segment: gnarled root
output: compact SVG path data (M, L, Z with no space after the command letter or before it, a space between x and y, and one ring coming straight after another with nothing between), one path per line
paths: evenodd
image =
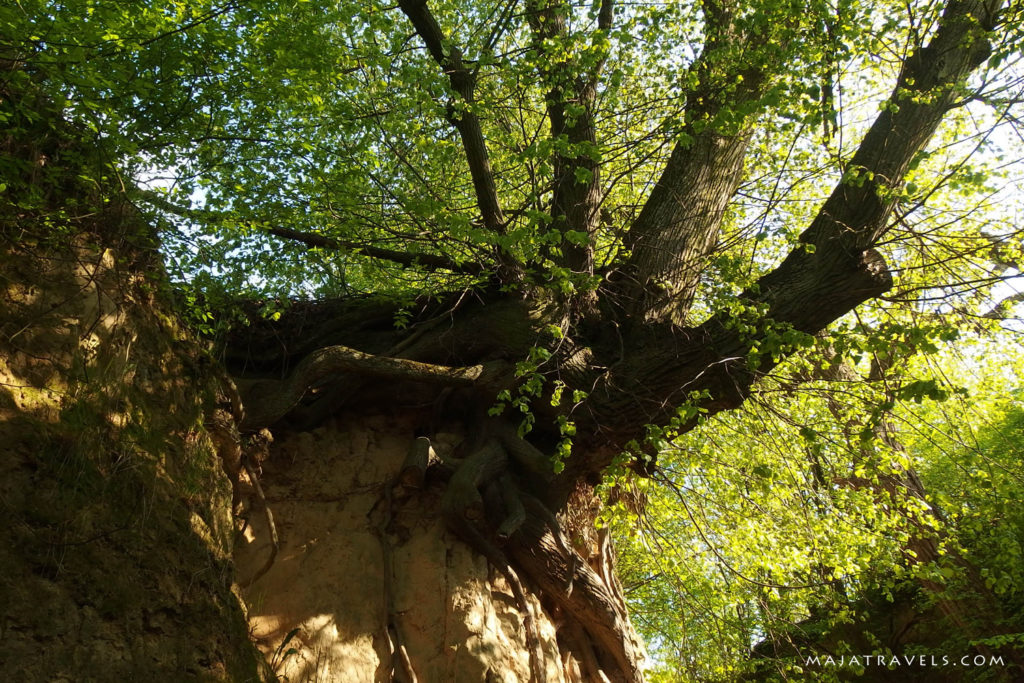
M642 658L642 646L631 637L632 631L626 614L612 590L598 574L585 562L567 559L563 547L564 543L556 540L546 520L529 517L507 550L516 563L542 591L559 605L570 619L574 620L595 644L598 669L612 681L643 681L640 665ZM569 583L575 587L571 592L564 590ZM595 680L600 680L596 671L589 675ZM581 652L586 667L587 652Z
M271 539L271 551L263 566L248 580L239 585L243 588L247 588L268 572L275 562L279 549L279 539L272 512L269 506L254 468L248 457L244 457L242 461L243 467L249 478L258 499L263 509Z
M405 683L418 683L418 678L413 667L407 651L394 604L393 587L394 576L392 547L388 536L393 518L392 500L393 496L392 490L393 486L402 486L402 473L393 484L385 484L383 496L384 507L383 514L375 529L376 535L381 546L383 565L383 582L385 621L385 633L391 659L391 679Z
M633 638L624 603L617 592L614 577L598 575L570 546L561 531L559 521L541 500L521 489L508 467L518 465L522 476L534 475L540 468L534 447L515 437L517 456L511 457L507 447L515 435L491 429L492 438L455 466L442 501L445 518L451 529L491 562L507 579L524 618L533 681L544 681L539 636L519 577L506 552L544 594L559 605L571 623L565 638L583 666L588 681L643 681L641 668L642 646Z
M481 490L504 473L507 465L507 455L499 442L494 438L486 440L483 446L462 461L450 479L442 501L442 508L449 528L489 561L506 579L522 615L530 659L531 679L532 683L543 683L546 679L538 629L519 576L509 563L504 553L485 536L476 525L486 525L486 512Z
M407 380L444 386L482 386L502 374L505 364L500 362L463 367L452 367L419 362L407 359L373 355L343 346L329 346L315 351L306 356L286 379L279 380L263 379L244 383L238 382L244 408L244 417L239 427L244 431L252 431L272 424L293 409L311 386L329 376L338 373L345 373L398 380Z

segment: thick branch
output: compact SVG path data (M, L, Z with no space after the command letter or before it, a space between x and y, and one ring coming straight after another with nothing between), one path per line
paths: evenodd
M896 200L894 190L899 187L911 163L931 138L945 115L962 96L958 89L970 73L988 58L990 47L985 34L994 24L1001 0L953 0L946 5L939 28L930 44L918 50L907 59L889 101L866 135L848 168L846 177L835 189L812 224L801 236L801 241L821 249L843 249L850 255L871 247L883 233Z
M762 355L753 367L748 363L749 354L779 325L814 334L861 303L888 290L892 282L885 261L870 245L883 233L896 200L894 191L913 159L925 146L957 96L956 89L988 55L984 29L994 23L997 1L953 0L947 7L931 44L909 57L892 99L899 106L882 112L866 136L852 162L863 182L842 181L788 257L740 297L751 304L752 310L743 320L731 313L720 313L695 329L683 329L667 324L647 326L630 340L629 353L608 372L594 380L596 387L590 400L594 423L607 427L600 439L620 446L637 436L636 424L666 423L676 417L677 407L692 397L705 416L741 405L755 379L778 362L769 354ZM600 470L610 462L616 448L610 446L589 463L568 461L568 478ZM680 428L685 430L697 423L695 418Z
M478 206L485 226L495 234L505 234L506 222L498 199L496 187L484 136L473 106L476 75L463 64L460 49L448 46L443 31L427 6L426 0L399 0L399 6L408 18L423 41L432 57L448 76L451 88L459 98L449 106L449 119L460 134L472 178Z
M593 272L593 243L599 223L600 191L600 160L594 123L594 110L599 76L605 62L603 51L592 65L580 72L578 65L546 55L547 45L567 36L566 18L571 9L567 3L551 2L543 5L530 1L528 8L534 48L539 55L540 75L548 87L547 106L551 138L556 141L553 154L554 183L551 214L553 219L551 229L561 233L561 264L577 272ZM599 37L611 28L614 16L613 0L602 0L598 20Z
M686 143L677 144L649 199L626 236L625 243L631 254L624 270L626 309L630 317L637 321L667 319L682 324L691 305L709 254L717 244L720 227L729 201L735 193L742 176L743 162L750 138L749 130L733 135L722 135L712 130L705 130Z
M758 52L770 41L771 22L764 22L764 33L746 34L735 26L733 5L705 2L705 28L707 37L703 52L693 68L699 83L687 97L686 123L667 164L644 207L623 241L630 255L623 271L620 295L626 300L625 311L635 321L666 319L681 324L691 304L708 257L716 245L725 211L741 180L744 158L751 135L747 122L716 124L716 118L727 113L726 119L740 116L737 110L762 96L768 79L767 65L773 62Z
M1010 313L1013 306L1024 301L1024 291L1019 291L1000 300L985 313L981 317L986 319L997 320L1005 319Z
M821 294L829 292L838 274L862 272L887 289L884 259L870 248L883 235L897 201L897 191L912 161L926 146L945 115L959 97L958 89L972 70L983 64L990 51L984 32L993 25L1000 0L952 0L944 10L940 27L930 44L908 57L888 105L879 115L862 142L843 180L838 184L808 229L800 236L801 243L778 268L760 279L756 287L744 297L768 303L767 315L774 320L793 323L796 328L813 333L859 303L882 292L868 282L862 290L820 301Z
M1013 241L1019 241L1020 232L1010 235L994 235L982 233L982 236L991 244L991 248L987 251L987 257L997 268L999 273L1010 269L1022 271L1021 262L1007 253L1013 246Z
M610 30L613 24L614 18L614 0L601 0L598 18L598 29L604 31Z

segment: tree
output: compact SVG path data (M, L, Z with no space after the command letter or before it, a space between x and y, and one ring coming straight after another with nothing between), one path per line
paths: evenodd
M956 678L955 667L881 666L808 664L829 656L914 654L941 660L957 654L1003 665L978 667L969 680L999 680L1021 654L1009 646L1021 629L1015 555L1021 551L1018 514L1004 508L1007 490L1020 484L1013 439L1021 382L1017 332L1007 330L982 343L1004 364L980 367L970 350L978 341L965 334L952 349L925 351L931 342L919 340L915 367L898 372L873 365L873 381L858 380L853 366L845 363L823 377L795 385L783 376L763 382L743 408L692 430L661 455L665 484L640 487L629 496L646 498L640 524L616 522L624 589L638 608L640 631L663 652L683 653L662 662L658 672L668 679L771 679L812 675L817 680L844 680L860 667L866 679ZM892 401L892 393L916 394L916 400ZM883 348L894 357L898 343Z
M221 382L221 397L206 400L207 426L237 493L260 490L259 455L268 440L312 431L333 415L374 410L401 395L413 446L396 485L418 491L429 468L440 496L409 496L500 572L520 611L531 678L542 680L548 667L539 622L557 615L566 622L555 638L566 671L589 680L639 680L642 656L594 522L594 487L624 468L650 476L666 441L745 401L756 384L787 360L836 348L855 333L837 320L898 286L887 308L911 310L939 289L958 310L979 306L1019 256L1020 238L994 211L976 220L977 197L999 174L978 172L1000 123L1018 127L1020 5L965 0L881 8L841 3L719 2L659 6L541 2L475 3L400 0L397 7L362 3L253 2L144 8L107 2L29 3L2 11L6 117L12 122L9 214L17 228L102 236L110 231L83 228L76 207L132 201L163 234L163 260L176 283L179 310L216 343L215 367L197 374ZM410 678L425 664L404 657L398 615L383 619L396 676ZM880 112L867 125L859 93L885 83ZM379 490L382 537L393 535L391 480ZM41 126L61 131L56 152L28 151ZM443 430L460 431L464 444L449 457L431 451ZM58 180L13 172L47 167L60 158ZM173 176L169 192L152 183L161 173Z

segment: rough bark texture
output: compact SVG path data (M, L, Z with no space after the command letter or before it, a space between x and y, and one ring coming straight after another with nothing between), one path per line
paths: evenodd
M627 270L637 279L630 291L633 301L630 305L631 313L639 320L669 319L681 324L692 302L709 255L715 246L726 208L741 180L745 153L750 139L750 132L727 136L706 130L688 146L677 146L642 213L630 231L627 245L632 251Z
M562 240L554 261L575 272L593 272L593 249L599 218L602 193L599 149L597 142L594 112L599 77L607 54L603 48L596 48L597 56L592 65L580 72L575 64L567 63L562 55L548 49L545 44L555 45L567 35L567 17L572 12L567 4L559 1L539 2L532 0L526 7L533 38L533 47L542 58L538 60L540 76L547 89L546 107L550 128L550 138L558 143L553 158L554 183L550 211L553 221L550 229L559 232ZM598 36L602 37L612 27L614 13L613 0L601 0L598 20ZM562 143L569 152L557 151Z
M727 208L741 182L745 156L753 131L749 115L741 112L762 96L771 77L773 56L784 55L788 37L774 34L781 28L771 21L758 28L741 28L735 20L742 11L739 2L703 2L705 41L701 56L691 68L697 84L687 95L686 121L666 165L642 211L626 233L623 244L630 254L622 269L618 286L621 305L633 322L662 321L684 324L712 250L716 248Z

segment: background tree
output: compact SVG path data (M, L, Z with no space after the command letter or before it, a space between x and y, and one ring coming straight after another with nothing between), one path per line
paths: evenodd
M861 675L869 679L956 677L956 672L928 667L808 666L808 658L860 654L914 653L937 657L1002 657L1003 665L978 667L964 675L970 680L1000 680L1015 663L1015 648L999 646L1019 640L1017 554L1020 550L1018 514L1005 508L1005 493L1021 484L1014 434L1020 387L1018 332L1002 331L983 341L968 335L923 351L931 342L917 343L919 357L880 387L880 376L860 379L851 368L796 385L783 374L762 384L741 411L725 414L678 439L660 460L668 486L648 484L618 493L618 505L640 511L611 517L620 545L620 573L640 629L659 659L658 674L667 680L799 677L808 673L821 680ZM1006 363L988 368L977 362L991 353ZM915 396L894 402L885 396L892 391ZM750 641L760 640L751 658Z
M558 640L592 678L639 680L641 656L603 553L592 553L595 487L625 468L651 477L664 445L719 412L737 408L786 361L836 364L903 335L913 344L936 317L953 328L990 307L993 287L1016 274L1021 244L1002 184L1013 180L1022 86L1018 69L1021 5L988 1L880 5L766 2L640 5L400 1L397 7L367 3L254 2L141 8L130 2L25 3L0 10L11 140L26 139L42 115L27 104L38 91L82 132L112 170L95 180L104 195L123 193L161 229L162 253L186 317L217 342L216 358L233 376L234 411L214 427L229 476L244 478L234 434L301 432L411 386L428 386L420 435L433 439L438 421L458 418L471 435L460 460L439 465L448 483L438 505L450 528L505 575L523 611L526 593L539 595L572 624ZM26 193L10 212L33 210L35 178L13 171L8 182ZM544 677L537 637L525 624L533 678ZM843 317L874 299L867 326Z

